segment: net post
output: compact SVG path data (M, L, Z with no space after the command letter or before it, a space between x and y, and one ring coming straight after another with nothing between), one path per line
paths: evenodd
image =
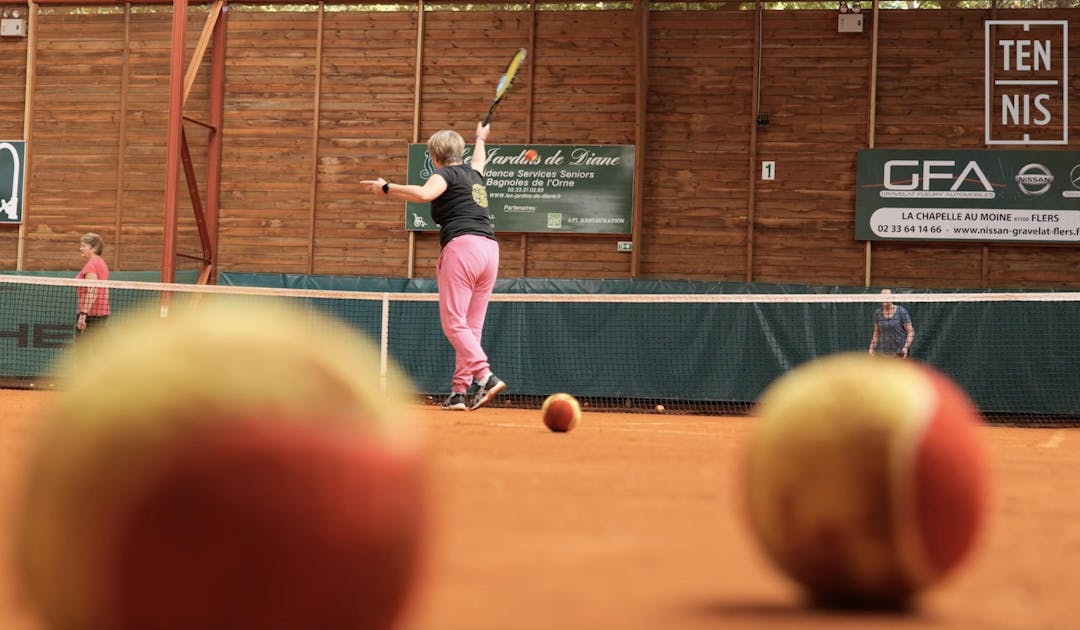
M381 391L386 392L387 384L389 321L389 313L390 295L387 291L382 294L382 303L380 333L379 349L380 357L380 387Z

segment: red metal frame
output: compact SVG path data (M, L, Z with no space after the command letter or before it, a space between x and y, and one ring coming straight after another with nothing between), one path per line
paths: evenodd
M173 17L171 46L166 168L165 207L162 264L162 282L175 282L176 256L195 258L203 263L198 279L199 284L210 284L216 276L221 144L221 128L223 116L226 0L216 0L212 6L194 56L185 74L184 61L186 42L187 0L173 0ZM179 197L179 177L182 166L195 218L202 250L201 257L177 253L177 209ZM184 116L184 105L196 71L211 39L211 63L209 121L203 122ZM204 205L199 191L184 124L185 120L203 126L209 133L206 182L207 193Z

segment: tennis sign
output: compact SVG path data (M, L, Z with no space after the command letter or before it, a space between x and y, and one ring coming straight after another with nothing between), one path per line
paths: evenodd
M1024 145L1048 144L1068 145L1069 82L1068 62L1069 38L1067 21L985 20L985 144L990 145L1001 144Z
M487 145L485 173L489 212L497 232L558 233L597 233L628 234L632 229L634 146L625 145ZM411 144L409 148L407 183L421 185L436 171L424 144ZM405 219L406 229L414 231L439 230L431 217L429 204L407 202ZM464 160L469 163L472 147L467 146Z
M856 201L856 240L1012 241L1019 242L1080 243L1080 152L1051 151L938 150L859 150Z
M0 223L21 223L22 217L23 166L24 162L25 143L21 141L0 141Z

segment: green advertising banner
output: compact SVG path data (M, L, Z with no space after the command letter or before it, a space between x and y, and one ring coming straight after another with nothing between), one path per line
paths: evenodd
M486 185L490 214L497 232L564 233L602 233L629 234L632 230L634 147L625 145L487 145ZM435 170L424 144L410 144L408 156L408 184L422 185ZM416 231L439 229L430 216L430 205L407 202L405 219L406 229ZM472 147L467 145L464 162L470 161Z
M25 143L21 141L0 141L0 223L21 223L22 219L23 166L24 162Z
M1080 152L1059 151L934 150L859 150L858 155L856 203L856 240L1012 241L1019 242L1080 243Z

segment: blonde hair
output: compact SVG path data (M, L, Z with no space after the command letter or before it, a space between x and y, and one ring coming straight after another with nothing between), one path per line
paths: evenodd
M465 143L461 135L451 130L442 130L432 135L429 139L427 145L428 152L431 157L444 165L459 163L463 161Z
M98 255L102 254L104 246L104 241L97 233L87 233L81 237L80 242L88 245L93 248L94 252Z

